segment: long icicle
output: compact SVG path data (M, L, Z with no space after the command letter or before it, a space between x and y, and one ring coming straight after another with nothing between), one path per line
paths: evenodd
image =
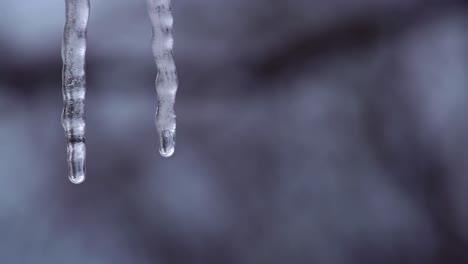
M172 34L173 20L171 5L171 0L148 0L148 11L152 26L153 37L152 42L152 49L158 71L156 81L155 80L157 96L156 127L158 131L160 144L159 152L164 157L169 157L174 153L176 130L176 117L174 109L175 100L178 84L177 74L172 52L173 48L173 38Z
M63 62L62 81L62 87L64 106L62 116L62 124L65 131L67 143L68 176L72 183L79 184L85 180L85 173L86 169L85 164L86 156L85 133L85 102L86 84L85 63L86 43L87 27L90 9L90 5L89 0L65 0L66 6L66 20L64 28L62 47L62 58Z

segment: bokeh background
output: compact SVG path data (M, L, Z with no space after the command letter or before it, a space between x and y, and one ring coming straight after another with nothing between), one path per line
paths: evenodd
M154 84L155 67L150 48L151 31L145 1L104 0L92 1L87 59L88 86L87 105L88 179L83 185L73 186L67 179L65 140L60 120L62 106L60 45L64 20L64 2L60 0L0 0L0 264L130 264L260 264L364 264L411 263L418 264L468 264L468 6L465 1L397 0L237 0L233 1L201 0L174 1L175 31L175 54L180 81L176 110L178 115L178 142L175 155L168 160L159 156L153 118L156 105Z

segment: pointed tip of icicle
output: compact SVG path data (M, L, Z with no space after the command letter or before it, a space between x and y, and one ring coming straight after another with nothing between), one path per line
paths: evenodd
M84 141L84 137L79 141L73 140L67 144L68 162L68 177L70 181L74 184L82 184L85 180L86 169L85 165L86 155L86 146Z
M85 180L85 176L83 173L82 175L74 176L75 177L70 176L69 178L70 182L77 185L83 183Z
M160 146L159 151L162 157L171 157L173 154L175 150L175 130L162 130L160 134Z
M162 156L168 158L166 157L171 157L175 151L174 147L169 147L171 148L160 148L159 151L161 155Z

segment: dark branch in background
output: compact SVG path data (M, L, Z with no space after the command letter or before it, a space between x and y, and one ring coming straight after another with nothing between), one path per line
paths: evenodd
M295 73L290 69L297 69L312 61L317 62L317 67L321 66L318 64L331 56L341 54L349 54L349 52L362 52L374 46L384 38L391 39L400 35L413 25L432 16L436 16L455 8L458 9L468 7L468 1L421 1L408 9L397 9L383 10L374 14L370 13L365 13L359 16L343 20L327 29L319 32L304 32L294 37L289 37L283 42L276 46L274 50L270 50L267 57L248 62L246 66L250 68L253 76L262 78L281 75L283 73Z

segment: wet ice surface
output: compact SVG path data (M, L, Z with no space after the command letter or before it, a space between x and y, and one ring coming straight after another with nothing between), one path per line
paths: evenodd
M85 65L86 44L87 26L90 9L89 0L66 0L66 20L64 28L62 48L63 71L62 74L62 85L64 106L62 116L62 124L65 131L67 144L68 177L72 183L79 184L85 180L86 164L86 148L85 129L86 125L85 106L86 82Z
M153 34L152 49L157 67L156 87L157 97L156 125L159 137L160 145L160 154L164 157L170 157L174 153L176 134L176 118L174 110L175 99L177 90L178 82L175 64L172 53L173 47L173 38L172 34L173 18L171 8L171 0L148 0L148 13L151 21Z

